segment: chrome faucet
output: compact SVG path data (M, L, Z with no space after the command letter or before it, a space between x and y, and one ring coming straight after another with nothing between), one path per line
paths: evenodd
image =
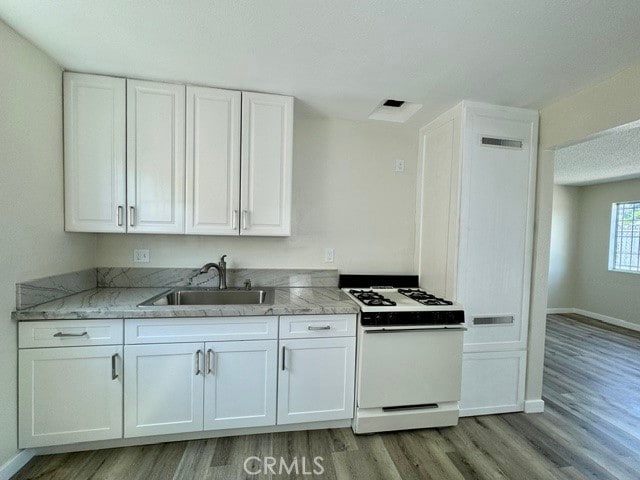
M226 267L226 263L225 258L228 255L223 255L220 259L219 264L213 263L207 263L200 269L199 274L203 274L208 272L211 268L215 268L218 272L219 276L219 289L222 290L227 289Z

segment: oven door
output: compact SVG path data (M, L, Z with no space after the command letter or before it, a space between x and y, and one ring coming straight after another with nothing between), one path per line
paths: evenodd
M463 338L464 327L437 327L433 328L389 329L359 329L358 408L383 408L407 406L424 406L446 402L454 402L460 400Z

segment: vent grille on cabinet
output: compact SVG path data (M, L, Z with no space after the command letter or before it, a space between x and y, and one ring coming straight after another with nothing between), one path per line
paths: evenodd
M522 149L523 142L519 140L515 140L492 137L483 136L481 140L482 145L497 147L517 149Z
M514 316L494 316L492 317L473 317L473 325L489 325L510 324L514 324Z

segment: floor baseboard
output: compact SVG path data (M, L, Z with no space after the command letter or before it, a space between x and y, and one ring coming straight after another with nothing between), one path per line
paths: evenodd
M540 413L544 412L544 408L545 402L541 399L536 399L532 400L525 400L524 413Z
M558 314L575 313L575 309L573 308L547 308L547 314Z
M606 323L624 328L635 331L640 331L640 324L638 324L608 316L580 309L573 309L573 313L589 317Z
M26 449L21 451L11 459L7 461L4 465L0 466L0 480L8 480L17 473L35 456L35 452L30 449Z

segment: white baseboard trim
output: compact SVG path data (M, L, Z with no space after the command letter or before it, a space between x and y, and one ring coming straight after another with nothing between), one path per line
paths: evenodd
M0 480L8 480L17 473L35 456L35 452L31 449L26 449L21 451L11 459L7 461L4 465L0 466Z
M573 308L548 308L547 310L547 314L560 314L571 313L575 313L575 309Z
M526 413L540 413L544 412L544 401L541 399L537 399L533 400L525 400L524 411Z
M610 324L631 330L640 331L640 324L638 324L608 316L580 309L573 309L573 313L579 314L585 316Z

